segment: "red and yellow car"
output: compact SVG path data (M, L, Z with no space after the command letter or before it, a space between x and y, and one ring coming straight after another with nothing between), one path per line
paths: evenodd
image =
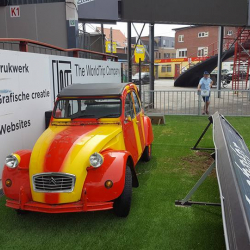
M138 95L137 87L132 83L121 84L74 84L62 90L58 95L51 118L49 126L36 142L33 150L21 150L7 156L2 178L2 184L7 200L6 205L16 210L20 213L25 210L49 213L80 212L113 209L118 216L125 217L129 214L132 194L132 187L139 187L135 167L140 158L146 161L150 161L153 138L152 127L150 119L144 115Z

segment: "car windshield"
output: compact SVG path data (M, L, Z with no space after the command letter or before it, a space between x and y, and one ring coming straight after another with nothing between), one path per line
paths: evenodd
M53 114L54 118L68 118L72 119L83 118L95 118L97 119L106 117L107 118L111 118L120 117L121 113L121 100L117 98L118 99L109 98L108 100L107 98L103 99L95 99L89 98L91 99L60 99L56 104Z

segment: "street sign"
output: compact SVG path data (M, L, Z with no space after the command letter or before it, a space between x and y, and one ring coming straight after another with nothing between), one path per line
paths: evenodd
M135 51L134 49L135 62L138 63L139 63L139 59L141 59L142 63L145 59L145 49L143 45L137 45Z
M71 27L75 27L75 20L69 20L69 26Z
M11 6L10 9L10 17L20 17L20 6Z
M111 42L110 41L106 41L106 53L111 53L111 46ZM117 43L115 42L112 43L113 44L112 47L112 53L117 53Z

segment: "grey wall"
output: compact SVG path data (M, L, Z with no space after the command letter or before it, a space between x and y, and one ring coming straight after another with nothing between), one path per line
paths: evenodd
M46 4L40 4L20 5L20 17L10 18L10 6L4 7L0 7L0 38L25 38L47 43L61 47L67 48L67 39L66 14L65 3L50 3Z
M249 0L212 0L208 1L200 0L122 0L122 21L146 22L165 23L196 24L238 26L248 25L248 4Z
M118 20L118 4L119 0L91 0L93 1L85 0L78 0L78 16L80 20L85 20L83 19L92 20L101 20L106 21L111 20L109 21L114 21ZM83 4L81 3L86 2Z

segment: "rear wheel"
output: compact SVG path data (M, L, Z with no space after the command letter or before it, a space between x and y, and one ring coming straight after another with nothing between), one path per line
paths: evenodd
M150 161L152 152L152 144L151 144L147 146L146 146L143 153L142 158L142 160L147 162Z
M129 166L127 166L126 169L125 182L124 189L122 193L114 202L114 211L117 216L122 217L127 217L129 213L131 205L132 193L132 177L131 170Z

